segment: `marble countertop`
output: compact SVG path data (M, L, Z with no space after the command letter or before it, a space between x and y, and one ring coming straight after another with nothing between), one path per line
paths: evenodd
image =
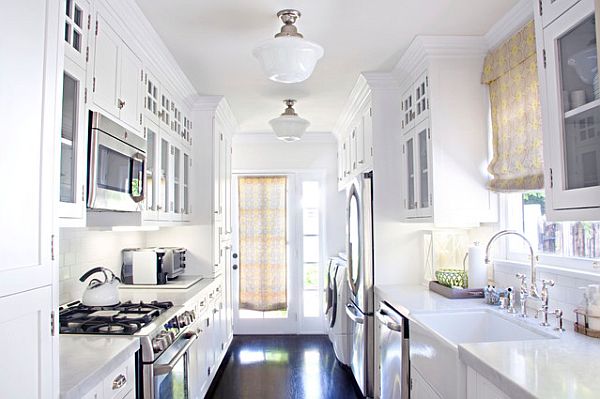
M135 353L140 347L139 339L134 337L127 337L80 335L61 334L59 338L60 354L60 399L78 399L95 387L105 377L113 370Z
M460 359L511 397L518 398L533 398L590 399L600 397L600 379L598 373L600 369L600 340L574 333L572 323L565 322L566 331L560 334L560 339L550 339L504 342L459 344L458 349ZM375 287L375 294L410 319L412 314L424 312L478 308L497 309L484 304L482 299L447 299L421 286L384 285ZM555 333L551 328L546 329L540 327L544 332ZM526 323L537 324L533 319Z
M155 288L133 289L125 287L121 288L119 294L122 302L130 300L134 302L145 301L171 301L176 306L184 305L189 301L209 287L216 279L212 278L203 278L190 287L185 289L175 288L169 289L162 286Z

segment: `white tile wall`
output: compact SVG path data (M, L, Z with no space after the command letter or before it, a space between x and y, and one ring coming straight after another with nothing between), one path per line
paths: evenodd
M592 284L600 284L600 275L573 270L569 270L560 268L546 267L540 264L537 269L537 282L541 289L541 279L554 280L556 286L549 288L549 311L552 312L556 309L562 309L564 313L564 318L571 321L575 320L574 310L581 302L583 298L582 293L578 288ZM519 283L515 276L516 273L524 273L529 275L529 266L506 262L496 262L496 285L504 288L509 286L518 287ZM539 308L540 301L530 300L528 308ZM534 314L533 309L530 314Z
M59 247L59 269L60 289L59 298L61 304L67 302L80 299L86 284L79 282L79 277L86 271L97 266L103 266L112 270L119 276L121 267L121 248L145 246L146 237L144 232L117 232L67 228L62 228L60 232Z

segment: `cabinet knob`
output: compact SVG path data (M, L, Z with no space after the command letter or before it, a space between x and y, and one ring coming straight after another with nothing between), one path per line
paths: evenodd
M125 106L126 102L120 99L118 99L118 108L121 109Z
M127 382L127 378L122 374L121 374L115 378L112 383L112 390L117 390L123 387Z

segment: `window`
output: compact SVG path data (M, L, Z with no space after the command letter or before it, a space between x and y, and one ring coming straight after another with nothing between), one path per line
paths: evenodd
M304 181L302 184L302 208L303 230L303 274L302 278L303 290L303 313L304 317L319 317L320 304L319 297L319 282L320 260L321 259L320 248L321 237L320 230L320 190L318 181Z
M600 221L552 222L546 221L545 204L545 197L543 191L530 191L530 192L510 194L506 194L506 227L512 229L523 232L532 244L534 250L540 257L540 263L550 265L574 268L585 268L589 270L593 260L598 260L600 256ZM526 259L528 251L524 243L518 240L508 240L507 259L521 261Z

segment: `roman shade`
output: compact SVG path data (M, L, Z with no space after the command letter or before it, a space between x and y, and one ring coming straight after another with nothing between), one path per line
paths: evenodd
M246 309L256 311L274 311L287 309L287 214L286 210L287 192L287 176L248 176L238 178L239 202L240 285L240 309Z
M482 83L489 85L493 139L493 158L488 167L492 177L488 187L492 190L504 192L543 189L543 157L540 100L539 95L534 24L532 20L495 50L485 57Z

